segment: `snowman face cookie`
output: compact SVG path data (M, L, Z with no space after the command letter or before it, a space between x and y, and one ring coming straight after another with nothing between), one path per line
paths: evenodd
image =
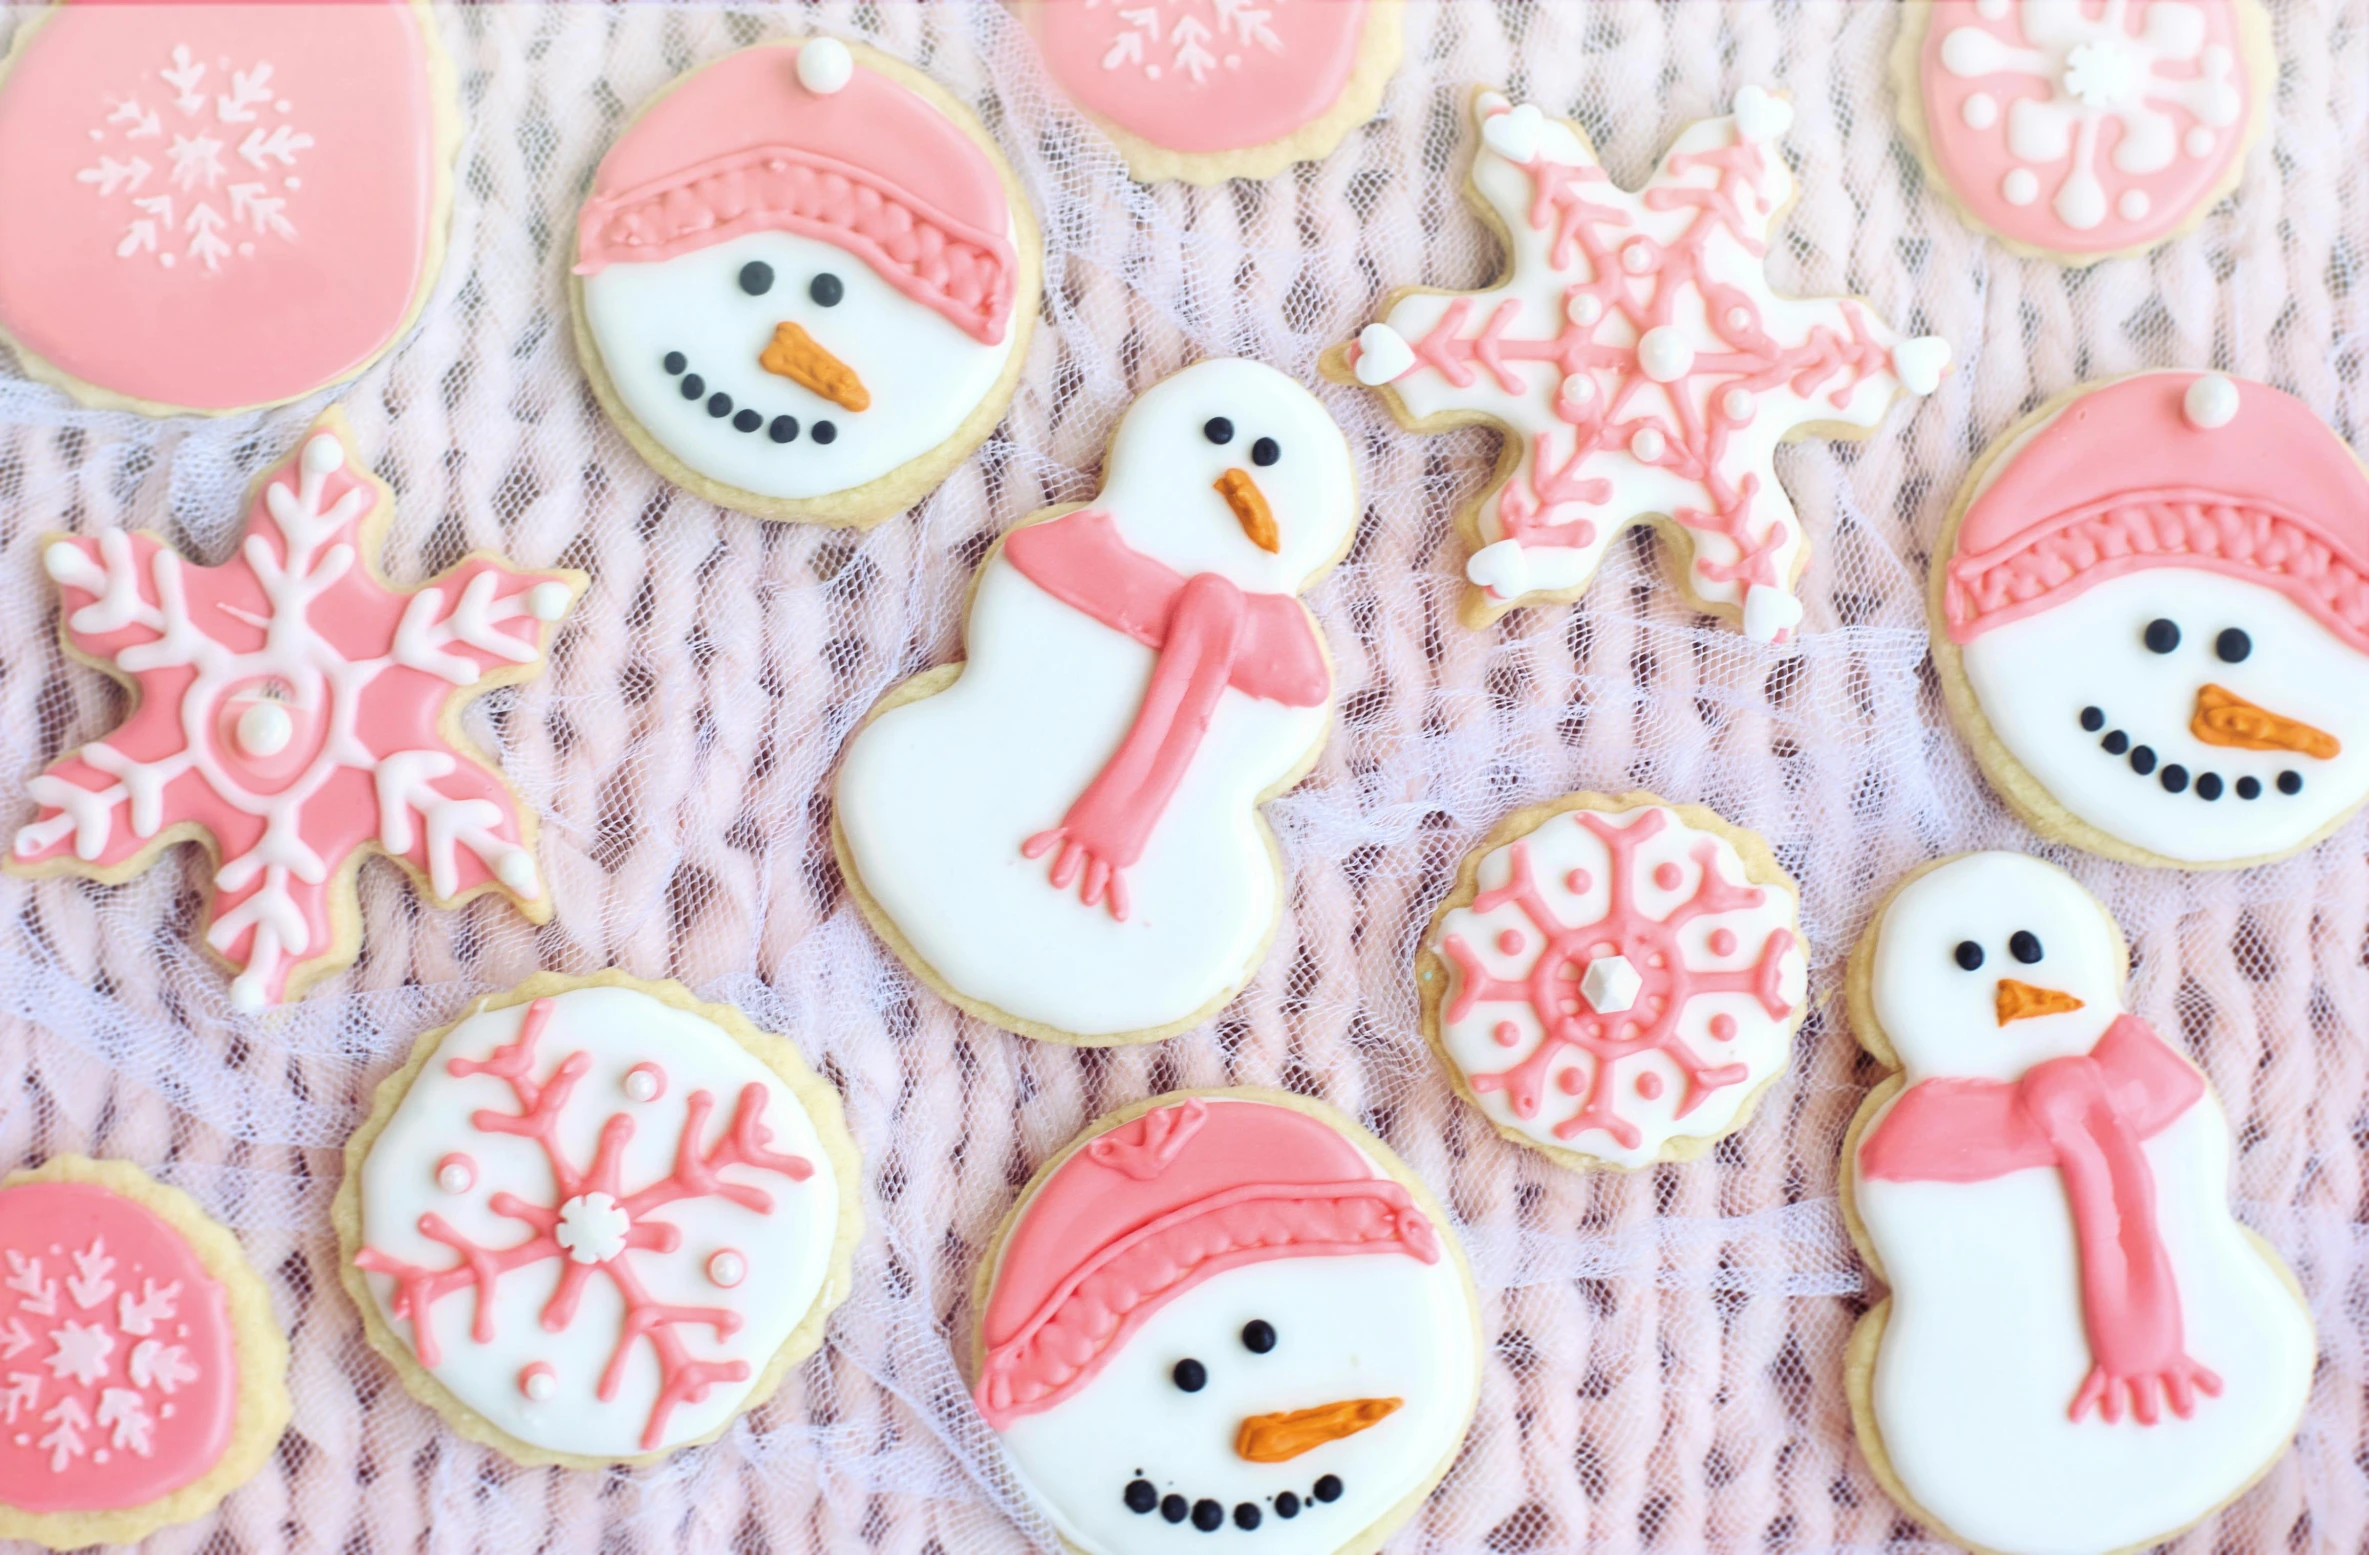
M2369 796L2369 480L2347 449L2295 400L2267 386L2210 375L2155 372L2075 394L2009 437L1981 469L1961 505L1936 582L1937 652L1954 709L1997 787L2043 832L2131 861L2199 868L2245 864L2288 854L2324 835Z
M1472 1291L1429 1198L1380 1145L1301 1100L1219 1092L1164 1100L1101 1123L1032 1185L1009 1221L984 1288L977 1400L1022 1476L1072 1548L1104 1555L1170 1549L1177 1537L1225 1530L1287 1555L1372 1547L1418 1505L1461 1443L1477 1385Z
M1036 293L1035 230L1001 159L970 114L922 77L874 52L819 39L743 50L682 79L647 107L604 158L579 222L578 337L604 405L662 472L716 501L764 516L866 524L908 506L962 459L999 417L1016 380Z

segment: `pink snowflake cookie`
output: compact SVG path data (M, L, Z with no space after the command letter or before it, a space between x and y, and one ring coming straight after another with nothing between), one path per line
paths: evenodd
M1695 1155L1743 1123L1758 1092L1784 1067L1804 1011L1807 970L1795 888L1759 838L1696 806L1672 806L1643 793L1618 798L1583 792L1515 814L1467 859L1456 893L1435 917L1419 967L1427 1030L1463 1093L1509 1137L1572 1165L1632 1168Z
M231 1237L182 1196L123 1163L61 1157L36 1171L12 1173L0 1187L0 1537L35 1539L58 1548L138 1539L158 1526L200 1515L258 1468L287 1421L286 1354L268 1299Z
M2266 22L2252 0L2105 0L2099 5L2060 0L1943 0L1907 11L1896 64L1903 121L1937 180L1969 217L2016 248L2079 263L2144 250L2184 231L2238 182L2247 147L2262 122L2271 62Z
M1949 346L1937 338L1904 339L1858 300L1781 298L1764 274L1770 235L1796 189L1776 144L1793 119L1785 100L1747 86L1728 117L1699 122L1680 135L1647 185L1632 193L1612 184L1579 128L1485 91L1474 102L1482 139L1471 174L1476 192L1501 218L1511 249L1506 278L1479 294L1404 289L1329 367L1383 393L1409 430L1438 431L1477 421L1500 425L1514 444L1499 478L1458 521L1468 545L1466 620L1477 627L1518 605L1577 599L1621 530L1638 521L1659 519L1684 552L1683 590L1698 607L1735 619L1757 641L1788 639L1803 613L1793 587L1809 556L1808 538L1772 468L1775 447L1802 435L1865 436L1898 396L1931 393L1949 365Z
M41 813L17 832L8 865L17 872L127 879L174 841L206 840L216 860L207 947L236 971L231 1001L247 1011L281 1001L355 958L359 934L354 878L362 854L373 849L402 861L442 906L498 889L537 923L551 914L533 852L534 819L456 728L457 707L471 695L539 672L550 627L566 614L585 579L567 568L520 573L499 557L475 553L429 584L396 589L374 567L393 497L359 460L342 415L333 408L256 487L242 544L218 567L188 565L157 536L110 529L92 537L52 535L43 562L61 590L67 648L130 686L137 704L121 728L57 760L28 785Z
M346 1255L346 1281L376 1347L395 1361L409 1388L466 1433L526 1463L601 1464L648 1461L718 1435L818 1344L829 1310L846 1295L857 1223L856 1159L834 1094L782 1039L757 1031L735 1008L697 1003L679 988L607 973L589 980L543 976L419 1043L407 1068L381 1087L376 1114L351 1140L336 1215Z

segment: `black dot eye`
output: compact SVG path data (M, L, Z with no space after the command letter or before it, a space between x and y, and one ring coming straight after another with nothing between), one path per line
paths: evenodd
M2167 618L2158 618L2147 624L2143 634L2143 640L2148 649L2158 654L2168 654L2176 650L2181 641L2181 634L2177 624Z
M752 261L742 267L738 276L738 283L744 292L752 296L762 296L770 290L774 282L774 272L771 266L761 261Z
M1261 467L1273 466L1280 459L1280 446L1273 438L1263 437L1255 442L1252 449L1252 462Z
M1954 951L1955 963L1963 970L1970 972L1978 970L1984 965L1985 953L1980 944L1969 939L1958 943Z
M1205 423L1202 430L1206 439L1215 445L1224 445L1231 442L1235 433L1233 423L1226 417L1214 417Z
M1186 1358L1176 1364L1172 1372L1172 1380L1179 1389L1189 1393L1198 1392L1205 1387L1208 1379L1206 1367L1196 1359Z
M2219 633L2215 641L2215 653L2222 661L2233 664L2244 661L2250 654L2252 645L2249 635L2241 629L2229 628Z
M1241 1341L1245 1348L1255 1354L1266 1354L1275 1348L1277 1341L1276 1331L1270 1323L1262 1319L1253 1319L1241 1330Z
M810 284L808 290L810 298L818 305L824 307L835 307L844 297L844 285L840 278L834 274L826 272L816 276Z
M2028 930L2018 930L2010 937L2009 946L2011 955L2020 963L2030 965L2039 962L2044 954L2042 945L2038 938Z

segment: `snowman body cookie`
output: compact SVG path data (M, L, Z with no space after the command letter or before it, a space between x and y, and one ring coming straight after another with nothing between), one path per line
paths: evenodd
M1096 1122L1023 1191L981 1273L973 1371L976 1403L1068 1547L1092 1555L1155 1554L1220 1531L1284 1555L1373 1550L1422 1503L1459 1449L1476 1404L1478 1334L1471 1282L1436 1202L1381 1143L1322 1105L1278 1093L1241 1090L1165 1096Z
M2328 834L2369 798L2369 471L2302 403L2268 385L2211 374L2156 371L2075 390L2007 434L1977 468L1944 531L1931 591L1935 656L1950 707L1995 788L2040 832L2128 862L2187 868L2239 867L2290 854Z
M1109 450L1104 489L1090 505L1025 522L980 567L966 630L967 662L926 673L893 692L851 742L838 780L834 838L867 917L913 969L964 1009L1016 1032L1053 1040L1107 1044L1164 1037L1213 1013L1253 975L1281 908L1280 863L1257 804L1303 776L1330 723L1332 671L1320 628L1296 596L1344 553L1358 512L1347 446L1323 407L1298 384L1256 363L1221 359L1192 366L1147 390L1126 413Z
M1850 1346L1850 1394L1862 1443L1894 1497L1965 1544L2012 1555L2100 1555L2165 1539L2234 1497L2286 1448L2301 1414L2317 1354L2311 1322L2283 1264L2228 1213L2229 1125L2200 1072L2122 1006L2126 950L2105 911L2060 869L2020 854L1957 856L1910 878L1885 904L1851 962L1853 1023L1871 1054L1902 1071L1868 1097L1845 1145L1846 1210L1856 1241L1891 1294L1862 1320Z
M869 526L923 497L993 429L1015 389L1037 307L1040 261L1035 224L1009 168L970 112L919 72L868 48L820 38L742 49L677 80L643 109L603 159L578 221L575 302L579 354L609 416L660 473L714 502L765 517Z

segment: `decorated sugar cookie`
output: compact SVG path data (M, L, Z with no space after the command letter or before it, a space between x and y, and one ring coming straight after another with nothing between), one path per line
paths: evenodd
M119 729L58 759L27 785L40 814L17 831L7 865L18 874L73 874L116 883L148 867L172 843L201 840L213 859L206 948L235 971L231 1002L248 1011L281 1001L354 960L360 936L354 874L371 850L400 860L440 906L498 890L538 924L552 911L534 855L534 818L458 728L459 709L476 693L538 673L551 626L567 613L585 578L566 568L522 573L492 554L472 554L429 583L398 590L375 569L393 498L358 455L341 412L332 408L255 487L242 543L220 566L189 565L158 536L110 529L92 537L51 535L42 562L62 594L62 636L70 654L117 677L133 692L134 708Z
M348 1292L362 1310L369 1338L411 1391L461 1433L527 1463L587 1467L651 1461L718 1436L819 1345L829 1312L847 1295L859 1219L858 1161L836 1097L784 1039L757 1030L736 1008L695 1002L679 986L606 973L583 979L542 974L419 1042L407 1066L380 1086L373 1115L350 1141L335 1210Z
M1090 505L1032 516L990 553L973 588L964 662L924 673L890 694L850 743L838 783L834 834L844 871L874 928L936 990L983 1019L1037 1038L1095 1044L1151 1040L1182 1030L1221 1008L1257 970L1281 908L1280 863L1257 804L1295 783L1311 767L1329 724L1334 679L1322 632L1297 596L1345 553L1359 510L1346 442L1322 406L1292 379L1246 360L1201 362L1153 386L1128 410L1110 446L1103 489Z
M442 267L459 125L452 74L427 5L384 0L339 4L106 4L68 0L25 23L0 77L0 328L26 370L90 403L151 413L219 413L289 401L358 375L409 329Z
M2057 0L1942 0L1905 7L1894 71L1901 119L1932 180L1972 222L2019 251L2077 264L2145 250L2187 230L2239 182L2246 153L2264 123L2274 65L2267 22L2254 0L2110 0L2082 5Z
M1891 1294L1862 1319L1849 1345L1849 1392L1861 1443L1892 1496L1955 1541L2008 1555L2093 1555L2148 1546L2199 1520L2241 1492L2288 1446L2310 1387L2317 1351L2310 1319L2285 1265L2228 1212L2230 1125L2197 1068L2123 1007L2126 948L2104 909L2061 869L2019 854L1982 853L1954 857L1908 878L1881 908L1850 963L1851 1018L1865 1048L1900 1073L1876 1088L1856 1117L1844 1151L1845 1210L1856 1242Z
M2004 435L1976 469L1945 527L1933 580L1934 654L1951 709L1994 786L2039 832L2124 861L2187 868L2236 867L2288 855L2327 834L2369 798L2369 472L2307 406L2271 386L2209 373L2155 372L2075 389Z
M1857 299L1792 299L1773 293L1764 270L1768 241L1795 188L1777 145L1793 114L1785 100L1748 86L1729 117L1699 122L1679 137L1648 184L1633 193L1612 185L1580 129L1488 91L1474 98L1481 135L1472 173L1474 191L1501 224L1510 255L1505 279L1477 295L1405 288L1327 369L1383 391L1395 416L1414 432L1483 422L1503 428L1509 440L1495 480L1458 524L1468 544L1466 621L1480 626L1518 605L1578 599L1616 536L1633 522L1654 519L1678 545L1684 593L1700 608L1737 620L1755 640L1784 641L1802 615L1793 587L1809 556L1808 538L1770 464L1777 444L1803 436L1864 437L1898 396L1930 393L1949 364L1948 345L1933 336L1906 341Z
M981 1269L971 1364L975 1399L1024 1483L1071 1549L1091 1555L1158 1555L1220 1534L1281 1555L1372 1551L1418 1509L1459 1451L1476 1404L1479 1333L1471 1279L1436 1201L1379 1140L1323 1105L1277 1092L1226 1090L1167 1095L1096 1121L1025 1188Z
M0 1538L33 1540L58 1550L137 1541L158 1528L202 1517L267 1462L288 1421L287 1347L267 1293L233 1237L186 1197L126 1163L64 1156L0 1180Z
M1020 0L1016 6L1056 83L1114 139L1137 180L1216 184L1232 178L1267 179L1297 161L1320 159L1374 113L1401 54L1400 0L1142 0Z
M922 74L870 48L817 38L745 48L678 79L641 110L602 160L578 221L574 295L578 350L600 401L623 433L662 474L708 499L762 517L869 526L926 496L996 425L1016 385L1038 304L1041 259L1035 221L1008 166L972 113Z
M1417 964L1425 1028L1458 1089L1508 1137L1570 1166L1634 1168L1697 1155L1744 1122L1763 1088L1782 1071L1806 1009L1807 967L1795 889L1762 840L1698 806L1671 806L1646 793L1619 797L1582 792L1514 813L1467 858L1455 892L1435 917Z

